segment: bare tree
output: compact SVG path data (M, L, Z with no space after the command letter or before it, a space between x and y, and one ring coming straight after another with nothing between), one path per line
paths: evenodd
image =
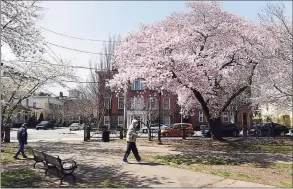
M293 95L292 90L292 68L293 34L292 17L286 16L285 11L285 5L281 3L267 3L266 7L259 15L261 25L264 29L264 33L267 38L267 45L263 50L262 54L265 61L261 64L259 66L254 79L253 94L253 104L265 104L267 103L274 104L281 109L287 109L292 106L292 99Z
M105 76L106 76L104 81L99 80L97 85L101 85L105 86L105 91L98 90L98 98L103 98L108 97L109 99L109 107L107 110L107 112L109 116L109 121L110 127L112 124L112 99L115 94L105 85L108 80L112 79L113 76L115 71L115 65L114 58L116 49L120 42L120 36L116 36L114 35L113 37L109 37L109 40L106 42L104 42L103 47L101 51L104 55L100 57L100 61L98 64L99 66L99 70L101 70L105 71ZM99 104L98 107L99 107L98 112L100 116L102 111L105 109L104 104ZM100 94L103 93L105 94Z

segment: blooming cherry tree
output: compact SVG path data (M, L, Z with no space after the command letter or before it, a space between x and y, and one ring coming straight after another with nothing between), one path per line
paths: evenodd
M14 111L21 102L23 100L33 95L37 91L49 86L54 86L54 84L58 84L62 86L66 86L63 82L68 79L77 79L72 69L68 69L69 62L61 62L58 64L53 64L47 61L40 58L37 62L31 61L4 61L3 71L4 70L1 86L2 91L1 92L2 97L5 103L1 108L2 112L4 116L4 120L2 120L3 125L5 126L12 116Z
M174 13L162 21L152 24L141 26L139 31L131 34L123 40L117 52L116 61L116 66L119 72L108 84L114 89L124 89L128 82L138 78L143 78L146 86L153 89L157 88L170 91L178 95L178 103L189 112L198 107L202 108L206 116L215 138L221 140L221 115L228 107L235 97L239 95L251 85L255 69L261 60L259 58L259 52L262 45L263 39L258 28L252 23L250 23L239 17L223 10L220 4L216 2L209 3L205 2L192 2L187 4L191 10L187 12Z
M33 1L14 1L3 0L1 3L1 45L8 45L16 56L24 58L35 56L39 52L43 53L43 37L41 36L39 28L37 28L35 24L41 17L41 12L43 8L39 6L39 2Z

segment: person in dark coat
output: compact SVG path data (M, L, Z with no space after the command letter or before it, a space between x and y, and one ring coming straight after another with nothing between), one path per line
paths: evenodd
M24 152L24 145L27 144L27 136L28 138L26 123L25 123L23 124L22 124L20 128L18 130L17 134L17 138L19 143L19 147L17 152L16 153L13 158L16 159L18 159L18 156L21 152L23 157L23 158L27 158L27 157Z

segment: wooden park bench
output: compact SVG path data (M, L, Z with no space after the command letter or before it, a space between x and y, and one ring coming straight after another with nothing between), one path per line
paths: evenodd
M46 164L45 163L45 156L44 158L43 152L35 150L31 148L30 149L30 150L34 158L35 162L33 166L34 169L35 167L35 165L40 162L42 162L45 168Z
M72 160L68 161L63 161L58 157L60 156L54 156L47 154L48 153L38 151L31 148L30 148L36 162L34 163L33 167L35 168L36 163L41 162L43 163L45 168L46 168L45 174L47 175L49 169L56 169L57 173L61 172L63 176L62 177L60 181L60 184L62 184L63 179L67 176L72 176L72 177L75 183L75 177L73 174L73 173L77 167L76 162Z
M77 167L76 162L72 160L65 162L67 161L63 161L58 157L60 156L54 156L47 154L43 152L42 152L45 158L46 168L45 174L47 174L48 170L51 169L56 169L58 174L59 173L59 170L63 175L60 181L60 184L62 184L63 179L67 176L72 176L72 177L75 183L75 177L73 174L74 171Z

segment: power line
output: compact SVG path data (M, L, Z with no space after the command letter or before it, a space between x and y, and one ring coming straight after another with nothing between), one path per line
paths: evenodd
M81 50L71 48L55 44L48 42L45 43L58 47L63 48L69 50L80 52L85 53L98 55L102 55L109 56L107 55L114 56L111 54L106 54L100 53L92 52Z
M96 68L93 68L81 66L77 66L63 65L56 64L48 62L46 63L37 62L33 61L25 60L15 60L15 62L23 62L36 63L46 65L48 64L57 66L66 67L73 68L82 69L97 70ZM2 60L8 63L9 61Z
M112 41L108 40L94 39L84 38L76 37L64 34L51 30L48 29L41 26L37 26L44 30L48 31L52 33L56 33L55 34L70 38L81 40L87 41L100 42L110 42L108 43L114 42L118 42L118 43L122 41L118 40L120 41L114 40ZM137 43L147 43L142 41L140 42Z
M67 80L59 80L62 82L75 83L105 83L105 82L91 81L75 81L71 80L73 81Z
M42 28L42 29L50 32L53 33L66 37L75 39L87 41L100 42L120 42L118 41L113 41L115 40L111 41L107 40L93 39L84 38L76 37L64 34L50 30L45 28L41 26L37 26L41 28Z

